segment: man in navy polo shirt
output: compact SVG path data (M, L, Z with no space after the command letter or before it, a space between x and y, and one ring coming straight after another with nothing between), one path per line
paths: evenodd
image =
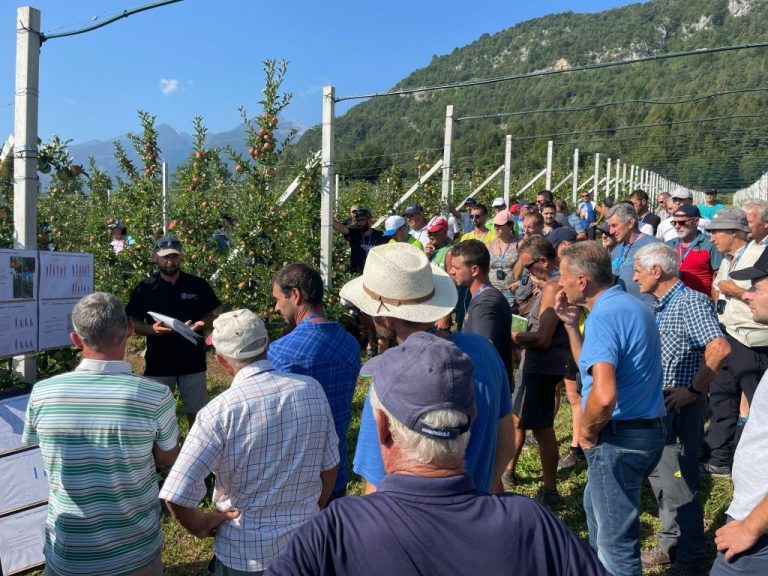
M563 250L560 268L560 285L562 289L557 298L556 311L565 324L574 357L578 362L583 385L583 408L580 442L588 462L588 480L584 493L584 505L591 545L606 568L613 574L624 576L642 576L639 537L639 515L640 491L644 478L654 469L661 455L665 439L663 419L666 413L662 393L661 339L651 311L637 299L613 284L610 255L603 247L591 242L572 244ZM583 342L579 327L579 306L586 307L590 311L585 324Z
M324 289L321 278L317 271L302 263L293 263L287 265L275 275L272 285L272 294L275 299L275 308L293 329L290 333L272 343L268 352L268 359L276 370L313 377L321 384L329 402L339 442L340 466L331 500L345 495L348 476L346 434L351 418L351 405L360 365L360 354L358 342L339 323L331 321L326 317L322 301Z
M380 448L387 472L376 494L339 499L296 532L287 550L268 567L267 574L327 575L442 574L446 573L496 575L513 573L545 575L599 575L608 574L588 547L562 523L529 498L514 494L490 495L476 491L470 477L465 474L464 459L470 425L476 414L472 361L457 346L431 334L418 331L399 346L385 352L372 368L371 400L374 407Z

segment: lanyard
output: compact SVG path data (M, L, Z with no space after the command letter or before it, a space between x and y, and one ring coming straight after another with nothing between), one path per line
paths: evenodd
M683 246L682 241L678 243L677 248L678 260L681 265L689 253L693 248L696 242L695 238L689 245L687 249L683 253Z
M618 274L623 264L628 257L632 247L642 234L637 234L630 244L624 244L622 247L621 257L619 258L614 270L614 274Z
M670 308L672 303L683 291L686 285L682 284L679 284L676 289L674 293L664 307L656 316L656 323L660 328L663 317L669 308Z
M326 317L325 313L320 313L316 314L313 314L307 317L302 320L302 324L304 322L310 321L317 318Z
M730 274L738 264L739 261L745 252L748 245L744 245L739 251L736 255L731 262L730 266L728 267L727 272L726 279L730 279Z
M498 268L503 268L504 259L507 253L512 246L512 242L508 242L502 254L500 255ZM494 250L495 254L493 255L498 255L498 252L500 252L501 240L497 240L493 244L494 247L498 247L498 250Z
M477 298L482 292L491 287L491 283L485 283L481 285L473 296L473 298Z

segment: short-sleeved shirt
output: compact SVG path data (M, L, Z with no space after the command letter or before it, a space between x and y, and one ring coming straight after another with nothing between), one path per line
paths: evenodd
M216 530L214 549L217 559L230 568L243 571L262 571L287 545L294 531L317 513L322 486L320 473L338 465L338 443L329 406L321 386L313 378L274 371L267 360L259 360L241 369L236 375L230 388L211 401L199 412L179 455L160 492L160 497L181 506L195 508L206 494L205 478L212 472L217 476L212 501L219 511L238 509L241 517L223 523Z
M606 363L613 365L616 373L616 404L612 415L612 419L648 419L665 416L666 412L663 401L662 386L663 379L660 336L651 311L634 297L626 293L619 286L613 286L599 295L585 321L584 340L579 358L579 366L583 387L583 405L586 409L587 400L593 384L592 369L595 364Z
M511 412L511 400L508 381L504 367L496 352L488 340L475 334L459 333L450 333L448 340L457 345L473 361L474 371L475 397L477 408L477 416L471 424L469 444L465 454L465 463L467 472L480 490L490 491L495 459L498 421ZM367 396L362 413L357 445L354 458L354 471L372 484L378 486L386 474L382 458L373 411Z
M711 299L688 287L683 282L679 281L656 301L654 308L655 316L661 339L662 363L664 387L686 387L691 384L700 366L706 346L714 339L724 337L718 324Z
M711 296L712 281L723 260L723 255L715 247L707 236L700 232L684 250L680 237L665 243L676 250L678 257L680 279L689 287L708 296Z
M592 202L581 202L578 207L578 213L582 226L585 230L589 228L592 223L596 221L596 216Z
M336 322L311 322L304 320L291 333L269 344L268 359L276 370L289 373L310 376L318 381L324 390L333 415L336 431L339 441L340 466L336 481L335 490L347 486L348 474L346 434L352 415L351 406L360 366L360 348L355 338Z
M566 217L566 225L574 230L577 234L585 232L585 230L580 219L577 215L573 214L568 214Z
M719 203L709 206L704 203L698 205L699 210L702 217L712 220L717 212L725 207L723 204Z
M368 253L372 247L385 243L387 239L383 235L382 231L375 229L371 229L369 235L364 236L360 230L351 226L346 237L350 247L350 260L349 271L353 273L362 273Z
M511 311L508 302L501 292L492 286L478 290L471 299L464 320L463 331L478 334L489 339L498 352L507 372L508 379L512 380L512 351L511 328Z
M629 244L621 243L614 247L611 253L612 267L613 273L617 284L628 293L639 299L651 310L656 299L650 294L645 294L641 293L638 286L633 280L634 272L634 257L638 250L644 246L659 241L655 238L644 234L635 237L635 240Z
M765 478L768 467L768 371L763 376L754 395L750 408L750 414L735 452L732 475L734 489L733 498L727 511L728 515L736 520L744 520L763 500L768 493L768 483Z
M673 218L670 216L661 220L657 228L656 237L661 240L667 242L673 240L677 237L676 230L672 222ZM699 218L698 229L701 232L705 232L710 220L702 216Z
M163 545L163 537L160 528L160 510L153 452L155 444L162 450L172 450L177 445L178 435L174 400L167 386L133 375L129 363L120 361L100 361L84 359L74 371L35 383L29 402L22 441L28 444L39 443L50 488L47 521L45 531L45 556L48 567L57 575L72 576L83 574L123 574L132 572L150 564Z
M516 494L489 495L476 491L470 478L466 476L438 478L394 474L384 478L377 492L367 496L353 496L334 501L330 506L297 532L288 549L270 568L266 574L283 575L403 575L474 574L488 576L523 574L535 576L578 576L609 575L589 547L561 522L532 500Z
M151 311L172 317L182 322L191 321L201 321L208 314L214 311L221 304L208 282L202 278L180 271L178 280L174 283L163 280L158 272L143 280L134 289L126 308L127 315L152 324L156 321L147 313ZM147 343L145 376L167 376L191 374L206 371L204 339L200 339L194 344L175 332L174 332L160 336L147 335L146 339Z
M452 243L445 246L434 251L431 261L431 263L439 267L445 271L445 263L447 254L453 247Z
M422 247L428 243L429 239L427 230L426 225L417 231L418 230L411 229L408 234ZM409 241L409 243L416 245L415 243Z
M478 233L476 229L472 229L471 231L466 233L461 236L461 242L472 239L478 240L482 242L487 246L496 238L495 230L489 229L484 233Z
M413 235L409 234L408 238L405 242L409 244L414 246L420 250L423 250L423 246L421 242ZM391 238L388 242L389 244L398 242L398 240Z

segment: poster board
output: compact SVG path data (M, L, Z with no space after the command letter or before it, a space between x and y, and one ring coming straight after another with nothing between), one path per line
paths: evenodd
M38 344L39 350L67 347L73 345L69 335L73 330L71 317L73 309L78 300L74 299L67 299L63 300L40 300L39 305L39 340Z
M19 250L1 249L0 254L0 302L17 302L37 299L38 289L38 252L33 250Z
M0 492L0 515L4 515L36 505L44 504L48 501L49 493L49 486L43 463L41 452L38 446L30 449L4 455L0 460L0 484L3 488Z
M0 302L0 357L13 356L28 353L34 353L38 350L37 302L33 300L20 302Z
M43 565L45 561L44 554L45 535L47 512L47 504L25 510L8 516L0 517L0 567L3 575L11 575L20 573L35 567Z
M93 255L89 253L74 253L39 251L40 264L39 287L39 300L62 299L73 299L78 300L84 296L93 292L94 288L94 266Z
M0 398L0 456L6 453L18 450L22 447L21 439L23 431L26 409L30 396L28 392L16 395Z

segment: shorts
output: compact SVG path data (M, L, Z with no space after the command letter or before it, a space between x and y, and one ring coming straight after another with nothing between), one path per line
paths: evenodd
M182 401L183 409L186 414L197 414L198 411L207 404L207 387L206 372L199 372L191 374L170 376L155 376L145 375L147 378L166 385L170 388L172 394L175 392L178 382L179 393Z
M522 429L533 430L545 429L554 427L556 386L563 380L563 375L555 375L531 373L523 370L521 382L513 392L513 402L512 413L520 419Z

